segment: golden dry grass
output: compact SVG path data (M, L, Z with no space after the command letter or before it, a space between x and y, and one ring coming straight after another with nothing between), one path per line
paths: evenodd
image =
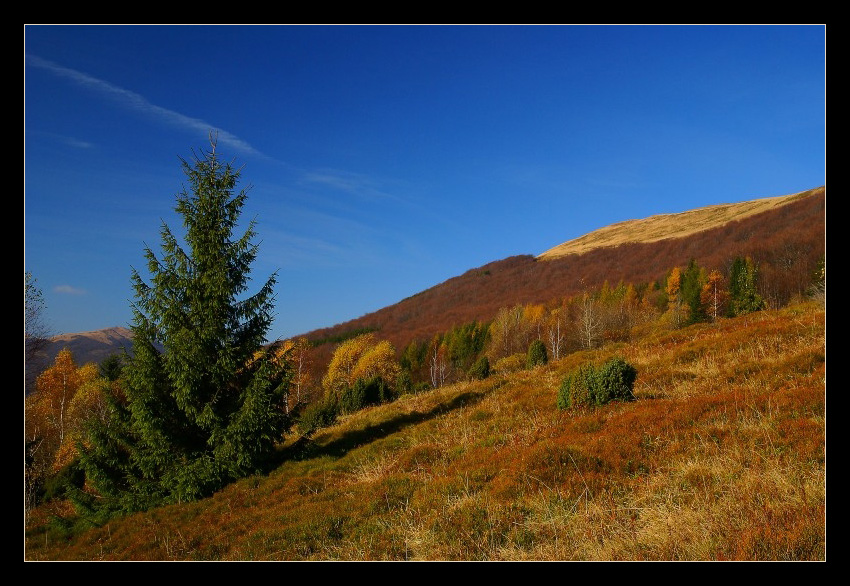
M661 214L642 219L628 220L610 225L556 246L538 256L539 259L549 260L572 254L581 254L597 248L615 246L628 243L648 243L670 238L680 238L713 228L785 205L802 197L824 192L824 188L783 196L764 198L737 203L714 205L678 213Z
M572 355L543 367L446 387L354 413L317 435L302 458L288 460L268 476L243 479L202 502L171 506L115 520L105 526L72 534L35 520L27 530L25 558L33 560L405 560L825 560L825 310L810 303L674 331L656 330L637 340ZM634 402L577 411L558 411L554 399L562 377L585 360L601 361L617 354L638 367Z

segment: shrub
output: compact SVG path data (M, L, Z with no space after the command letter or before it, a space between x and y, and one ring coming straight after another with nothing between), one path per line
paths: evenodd
M355 412L365 407L390 401L394 398L393 393L381 377L375 377L367 380L359 377L352 386L344 388L340 394L339 399L339 412L345 414Z
M482 356L473 364L469 371L469 376L476 380L483 380L490 376L490 365L489 360L486 356Z
M548 356L546 348L543 342L539 339L532 342L529 347L527 355L527 367L530 369L540 365L545 365L548 361Z
M353 385L345 385L339 392L339 414L345 414L354 412L365 406L365 385L363 379L357 379Z
M580 406L589 406L595 404L595 392L597 372L593 365L588 364L582 366L568 375L563 381L557 397L557 404L558 408L563 409Z
M604 363L601 367L595 367L591 364L583 365L563 379L557 395L556 402L558 409L565 409L573 407L602 405L612 401L631 401L635 399L633 392L633 385L637 375L637 370L621 358L613 358Z
M427 381L423 381L415 384L413 388L413 393L417 394L418 393L422 393L431 390L431 385Z
M596 399L597 404L604 404L613 400L628 401L634 400L633 387L637 374L637 370L622 358L616 357L604 363L598 372L597 381L598 385Z
M300 433L305 436L309 436L319 429L325 427L332 425L336 420L339 413L339 408L336 401L332 398L328 398L308 405L303 411L298 419L297 426Z

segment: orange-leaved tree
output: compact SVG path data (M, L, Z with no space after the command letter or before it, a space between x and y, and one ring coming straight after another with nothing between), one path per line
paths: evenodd
M729 293L725 285L725 280L722 274L716 270L712 270L709 274L707 280L703 286L700 295L700 300L707 313L713 321L724 314L726 310L726 305L729 297Z
M54 361L36 380L36 390L25 399L25 495L28 507L35 503L35 496L46 479L75 458L77 454L75 445L81 434L83 426L91 411L82 407L97 391L97 387L101 380L97 365L91 362L78 368L70 350L64 349L59 352Z
M90 363L79 368L74 361L71 351L63 348L56 357L53 364L37 378L35 392L27 398L25 406L25 425L27 432L27 439L34 440L41 437L53 452L64 442L73 426L71 418L71 403L81 386L97 379L99 375L97 365Z
M679 267L674 267L669 274L667 279L666 288L668 299L669 314L674 327L679 327L683 321L683 317L681 289L682 276Z

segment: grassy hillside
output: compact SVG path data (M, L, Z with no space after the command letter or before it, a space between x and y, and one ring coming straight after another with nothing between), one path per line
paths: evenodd
M572 254L581 254L600 247L610 247L630 243L649 243L671 238L680 238L723 226L730 222L743 220L751 216L775 209L810 195L814 192L824 193L825 189L821 187L817 189L789 195L759 199L731 204L714 205L678 213L661 214L642 219L620 222L594 231L588 234L561 244L541 254L539 258L549 260Z
M677 330L648 329L631 341L577 354L535 369L437 389L349 415L305 445L291 437L281 451L281 464L269 476L247 478L200 502L170 506L123 518L87 531L63 529L44 507L34 513L27 532L25 558L33 560L401 560L715 560L720 559L825 560L825 309L810 303ZM636 401L576 411L558 411L554 401L563 376L586 361L603 361L618 354L637 367Z

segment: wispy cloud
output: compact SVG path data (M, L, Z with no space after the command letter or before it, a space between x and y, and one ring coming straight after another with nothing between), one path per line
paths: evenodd
M54 133L42 131L29 131L28 129L27 134L35 134L47 137L53 140L74 148L85 149L94 148L96 144L76 138Z
M60 294L71 295L85 295L87 292L83 289L76 288L70 285L64 284L66 285L59 285L54 287L53 291Z
M389 199L401 201L399 197L379 189L375 181L367 175L337 170L320 169L304 173L301 182L307 184L320 185L368 199L379 200Z
M57 64L33 55L26 55L26 64L49 71L55 75L67 79L99 93L117 100L125 106L136 111L152 116L168 124L190 130L206 133L212 128L217 133L218 141L232 148L257 156L264 156L247 142L203 120L185 115L153 104L139 94L116 86L86 74Z
M94 146L91 142L81 140L71 137L62 137L63 141L70 146L77 148L86 149L92 148Z

